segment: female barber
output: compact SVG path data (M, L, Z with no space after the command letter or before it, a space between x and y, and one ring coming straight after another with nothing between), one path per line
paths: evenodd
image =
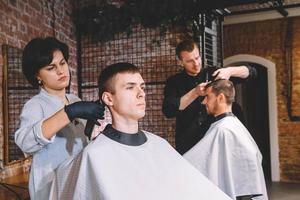
M83 134L84 130L85 121L80 119L87 119L95 122L99 119L103 118L104 108L99 104L92 102L87 102L81 101L77 96L65 93L70 81L70 73L68 63L69 53L68 46L60 41L52 37L45 38L36 38L30 41L23 50L22 67L23 73L32 86L39 86L40 90L39 94L33 97L24 105L20 118L20 127L15 134L15 141L24 153L31 154L33 158L30 172L29 185L30 196L32 200L39 199L47 199L54 174L54 170L66 159L80 152L87 143L85 135Z

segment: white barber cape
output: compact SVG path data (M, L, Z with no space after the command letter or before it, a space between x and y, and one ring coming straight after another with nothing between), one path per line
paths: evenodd
M50 199L113 200L204 200L210 199L217 200L229 200L230 198L204 176L171 147L167 141L151 133L139 131L137 134L132 135L119 132L108 125L105 129L103 134L99 135L95 140L86 147L82 153L72 159L68 160L59 167L56 172L56 176L52 186ZM139 139L133 139L138 135L143 136Z
M238 196L258 194L263 194L263 196L252 198L256 199L268 200L262 166L262 156L254 140L248 131L240 121L231 113L225 113L220 119L213 123L202 140L200 141L182 156L185 158L214 183L234 200Z

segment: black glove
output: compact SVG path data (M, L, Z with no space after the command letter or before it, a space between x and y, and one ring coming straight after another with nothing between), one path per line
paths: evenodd
M100 125L98 121L96 120L100 119L104 119L104 113L105 109L103 105L98 101L99 102L81 101L68 105L67 106L66 105L64 109L70 121L72 121L76 118L80 118L89 120L94 122L95 124Z

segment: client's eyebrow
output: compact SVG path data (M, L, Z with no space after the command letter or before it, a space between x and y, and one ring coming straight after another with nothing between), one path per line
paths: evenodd
M129 82L125 83L125 85L136 85L138 83L132 82Z
M140 85L141 86L145 86L145 82L138 84L140 83L132 82L128 82L124 84L127 86L130 85L131 86Z
M145 82L140 83L140 84L136 82L128 82L124 84L127 85L145 85Z

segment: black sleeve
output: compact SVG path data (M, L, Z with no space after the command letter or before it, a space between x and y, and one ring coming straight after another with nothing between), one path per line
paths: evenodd
M249 72L249 77L248 75L247 79L253 78L256 78L257 76L257 72L256 68L255 68L248 64L246 64L244 65L248 68Z
M255 68L248 64L242 64L248 68L249 74L247 78L243 78L233 77L230 78L231 81L236 84L245 82L246 81L250 79L256 78L257 76L257 70Z
M164 90L164 98L162 107L162 111L164 115L168 118L171 118L176 116L176 115L179 111L180 101L181 97L176 86L176 80L173 78L167 80Z

